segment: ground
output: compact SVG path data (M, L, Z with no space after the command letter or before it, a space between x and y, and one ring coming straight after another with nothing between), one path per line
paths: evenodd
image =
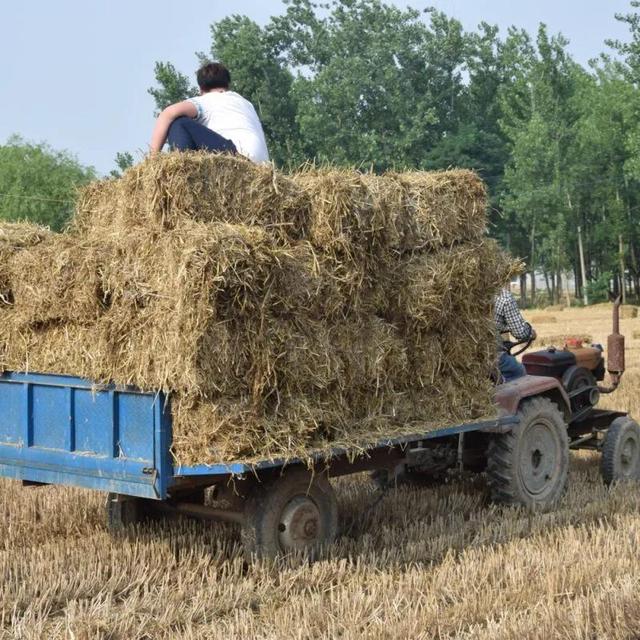
M591 454L573 455L568 492L554 513L535 514L490 505L483 477L464 478L435 489L398 488L372 510L365 508L374 499L371 485L362 477L337 483L343 533L326 558L308 567L245 566L235 527L184 522L143 528L114 538L104 528L104 495L71 489L22 487L16 482L0 481L0 638L141 639L214 638L461 638L465 639L538 638L618 639L640 637L640 554L640 486L603 487L599 477L598 457ZM604 344L610 329L609 310L600 307L529 314L541 337L585 332ZM621 322L628 339L628 371L619 392L605 402L640 415L640 318Z

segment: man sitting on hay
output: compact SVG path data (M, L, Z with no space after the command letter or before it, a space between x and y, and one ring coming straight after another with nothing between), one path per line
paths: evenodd
M221 63L210 63L200 68L197 73L197 80L200 90L200 95L169 106L163 110L157 119L151 139L150 148L151 153L159 152L167 141L173 150L205 150L215 152L223 152L242 155L257 163L270 161L262 126L254 106L239 94L229 89L231 81L229 70Z

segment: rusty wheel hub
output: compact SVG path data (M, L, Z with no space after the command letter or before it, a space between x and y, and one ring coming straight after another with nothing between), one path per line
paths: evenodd
M296 496L289 501L283 510L279 526L279 542L283 551L296 551L315 545L318 540L320 532L320 513L313 500L306 496Z

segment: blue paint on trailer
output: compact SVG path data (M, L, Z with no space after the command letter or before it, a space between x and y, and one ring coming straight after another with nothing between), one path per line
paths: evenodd
M162 393L142 392L132 387L111 385L100 385L76 377L45 374L6 372L0 375L0 475L33 483L72 485L120 494L162 500L168 497L169 488L182 480L247 474L262 470L277 468L300 460L266 460L251 464L242 463L184 466L173 466L171 451L171 417L169 399ZM509 428L516 419L509 417L496 420L456 426L399 438L383 439L367 447L367 453L406 446L428 439L451 436L474 431L490 431L497 428ZM329 458L337 459L346 455L349 450L336 448L328 454ZM318 452L314 457L319 461L327 458L327 453Z
M171 474L169 454L170 432L169 408L163 394L142 393L130 387L100 386L78 378L54 375L11 373L0 374L0 475L32 482L73 485L143 497L161 499L166 497Z

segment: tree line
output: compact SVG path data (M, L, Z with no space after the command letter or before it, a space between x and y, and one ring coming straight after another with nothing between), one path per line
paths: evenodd
M577 296L596 301L612 291L640 298L640 99L640 0L632 0L627 14L615 16L630 29L626 42L606 42L607 50L585 67L570 56L567 40L541 25L535 35L513 26L505 34L486 22L469 32L455 19L440 11L404 9L375 0L332 0L326 5L305 0L289 0L281 13L261 26L246 16L234 15L212 24L210 49L195 61L220 60L231 69L234 89L253 102L263 122L272 156L278 166L289 169L310 160L375 170L465 167L475 169L489 185L492 232L511 252L525 259L530 272L520 279L524 299L557 301L563 296L569 274L575 282ZM168 62L156 63L154 87L149 90L158 108L198 93L189 78ZM0 193L4 190L2 160L5 147L0 147ZM132 158L120 154L117 162L122 169ZM542 278L542 292L532 273Z

